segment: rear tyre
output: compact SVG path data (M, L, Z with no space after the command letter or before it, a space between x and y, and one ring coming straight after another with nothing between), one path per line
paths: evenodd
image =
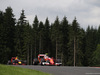
M25 60L21 61L22 63L22 65L27 65L27 61Z
M33 65L38 65L39 62L37 58L36 57L33 61Z
M61 63L61 59L57 59L55 63ZM63 64L60 64L56 66L61 66Z
M9 60L7 63L7 65L11 65L11 61Z

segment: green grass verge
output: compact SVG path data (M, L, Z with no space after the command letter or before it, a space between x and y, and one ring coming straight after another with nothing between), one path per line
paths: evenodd
M0 63L0 75L51 75L49 74L38 71L30 69L28 69L17 67L12 66L2 65Z

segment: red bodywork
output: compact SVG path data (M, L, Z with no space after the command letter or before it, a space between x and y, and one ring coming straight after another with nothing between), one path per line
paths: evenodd
M12 57L11 60L11 64L13 60L17 59L17 57Z
M16 57L12 57L11 60L11 64L16 65L22 65L22 62Z
M44 54L39 54L38 56L38 60L40 64L42 63L44 65L58 65L56 66L60 65L62 64L57 63L59 64L55 63L55 59L53 57L51 58ZM40 61L43 59L44 59L44 61Z
M46 62L48 58L48 56L44 54L40 54L39 53L38 58L40 64L42 57Z
M51 65L55 65L54 59L53 58L49 58L46 60L49 60L50 64Z

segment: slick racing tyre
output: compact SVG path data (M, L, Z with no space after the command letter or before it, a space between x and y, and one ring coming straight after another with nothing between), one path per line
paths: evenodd
M39 62L37 58L36 57L33 61L33 65L38 65Z

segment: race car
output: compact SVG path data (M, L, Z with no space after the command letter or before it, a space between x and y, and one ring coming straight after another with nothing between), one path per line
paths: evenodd
M33 65L38 65L39 64L44 66L45 65L54 65L58 66L62 65L61 61L62 60L58 59L57 60L52 57L52 58L49 57L45 54L39 54L38 57L38 59L35 58L33 61Z
M10 59L7 63L7 65L26 65L26 61L22 61L17 58L19 57L12 57L11 60Z

